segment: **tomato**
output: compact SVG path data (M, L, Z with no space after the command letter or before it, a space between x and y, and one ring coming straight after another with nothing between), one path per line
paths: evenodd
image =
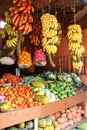
M34 106L34 101L30 101L32 102L29 102L28 106L29 104L29 108L30 107Z

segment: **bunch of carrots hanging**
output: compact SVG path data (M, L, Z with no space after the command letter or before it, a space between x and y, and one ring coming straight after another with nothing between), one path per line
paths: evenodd
M13 2L14 6L10 7L9 10L11 12L11 16L13 24L13 30L17 31L20 30L21 30L23 35L26 35L32 31L32 27L33 19L32 13L34 12L34 8L32 4L32 0L13 0Z
M33 44L35 46L39 46L41 42L42 34L42 29L41 22L38 20L34 19L33 24L33 30L29 37L30 39L31 44Z

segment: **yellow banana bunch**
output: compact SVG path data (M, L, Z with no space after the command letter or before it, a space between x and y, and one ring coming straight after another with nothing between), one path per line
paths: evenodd
M4 26L5 31L7 34L8 38L6 42L7 47L12 48L12 47L16 47L18 38L18 34L12 29L13 27L10 14L7 10L4 14L6 19L7 24Z
M69 47L68 47L70 51L74 52L80 45L76 42L77 43L73 42L69 42Z
M67 35L69 40L72 42L78 42L79 44L82 43L82 31L80 25L76 24L75 24L68 26L68 31Z
M49 44L45 46L44 45L43 50L47 52L47 54L51 54L54 55L57 51L57 46L55 45Z
M42 36L43 34L42 42L42 46L44 51L48 54L55 54L57 51L57 47L56 47L59 43L60 45L62 30L61 29L61 25L62 24L58 23L58 21L55 15L52 15L48 13L46 13L42 15L40 19L41 19L42 29Z
M75 55L82 57L82 53L83 54L85 50L83 45L81 45L77 48L76 49L74 52Z
M83 65L83 62L80 60L79 62L75 61L72 62L74 69L78 70L82 70L81 69Z
M80 26L81 25L75 24L71 25L69 25L68 28L67 37L68 35L69 43L69 50L72 51L72 55L73 53L72 58L72 64L74 68L74 69L78 70L82 70L81 69L83 65L83 62L81 60L82 55L85 50L83 45L81 45L82 41L82 30Z
M14 47L16 47L17 43L17 38L11 38L13 39L8 39L6 42L6 44L9 48Z

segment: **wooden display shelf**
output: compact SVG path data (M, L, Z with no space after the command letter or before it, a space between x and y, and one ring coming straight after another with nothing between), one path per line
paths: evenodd
M76 94L78 95L74 96L64 99L53 102L46 105L42 105L40 106L34 107L23 109L10 111L5 113L0 113L0 129L2 129L10 126L15 125L19 123L28 121L33 119L45 117L54 113L60 111L64 109L66 109L70 107L75 106L75 105L86 101L86 92L82 92L84 93Z

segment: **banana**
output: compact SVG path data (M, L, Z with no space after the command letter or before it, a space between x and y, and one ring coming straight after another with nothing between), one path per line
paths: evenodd
M84 45L80 45L75 51L75 55L77 55L81 57L82 57L82 55L85 50L83 46Z
M72 63L74 68L77 70L81 70L82 66L83 68L83 63L84 62L80 61L79 62L73 61L73 63Z
M45 51L47 55L48 54L49 56L49 54L54 55L57 51L57 45L61 44L60 43L62 31L61 29L61 25L58 21L55 15L52 15L48 13L46 13L42 15L40 19L41 19L42 29L42 34L43 38L42 39L42 43L43 51Z
M81 45L82 41L82 30L80 26L81 25L75 24L71 25L69 25L68 28L67 37L68 35L69 43L69 47L68 45L69 50L71 50L73 55L72 56L72 62L73 68L77 70L81 70L82 66L83 66L83 62L81 60L82 54L83 54L85 50L83 45Z

